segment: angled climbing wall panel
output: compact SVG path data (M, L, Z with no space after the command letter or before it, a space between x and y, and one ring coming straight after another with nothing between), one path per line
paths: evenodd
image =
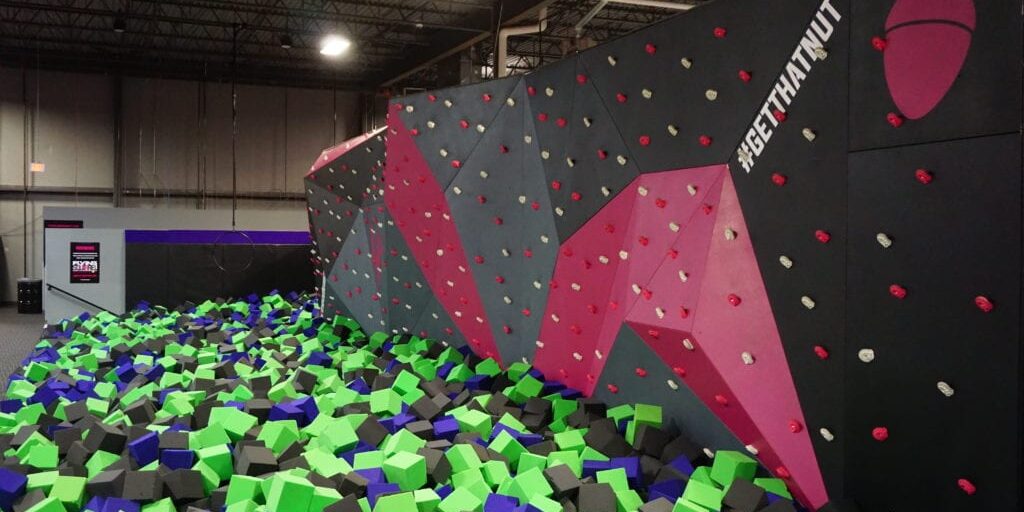
M1019 2L962 0L719 0L521 76L393 99L387 128L323 152L305 181L325 311L350 315L368 329L441 339L507 365L526 359L546 378L613 403L644 401L664 406L667 425L689 437L693 457L710 457L718 449L740 449L757 456L763 475L781 478L800 504L811 510L1015 510L1020 508L1021 165L1021 11Z

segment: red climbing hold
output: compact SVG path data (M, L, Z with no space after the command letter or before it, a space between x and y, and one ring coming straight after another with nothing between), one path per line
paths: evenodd
M587 79L586 75L582 74L577 74L576 76L576 80L578 84L582 85L586 83Z
M898 284L892 284L889 288L889 293L894 297L898 299L904 299L907 294L907 290L903 287Z
M495 217L493 220L494 224L497 225L502 225L503 223L503 219L500 217Z
M771 175L771 179L774 184L781 187L781 186L785 185L787 181L787 177L784 175L776 172Z
M420 135L419 134L419 132L418 128L412 128L410 131L411 135L416 136Z
M552 189L556 190L560 190L561 186L561 184L559 181L555 180L556 181L552 181L551 186Z
M646 377L648 372L644 369L639 367L635 369L635 374L640 377Z
M719 394L718 394L713 398L717 401L716 402L723 406L728 406L729 402L728 398L723 395Z
M564 117L560 117L556 119L556 125L561 128L563 128L567 125L567 121Z
M994 309L994 305L987 297L979 295L974 300L976 306L982 311L986 313L990 312Z
M500 145L499 148L499 152L503 154L510 152L508 147L504 145Z
M888 123L892 126L898 128L903 125L904 119L902 116L898 114L893 112L889 112L886 117Z
M503 284L505 282L505 278L503 276L499 275L497 276L495 276L495 282L499 284Z
M580 193L573 191L570 196L573 201L577 201L581 200L582 197Z
M816 345L813 349L818 358L824 360L828 359L829 353L827 349L820 345Z
M435 95L431 94L430 93L427 97L430 102L435 102L437 98L436 97Z
M871 40L871 44L874 49L881 52L885 50L888 44L887 40L883 38L878 36L874 36Z
M546 122L547 121L548 117L547 113L542 112L540 113L539 113L537 117L539 121L544 122Z
M645 46L645 52L649 54L650 55L654 55L657 51L657 46L651 43L647 43Z
M715 38L719 38L720 39L725 38L727 34L727 30L723 27L715 27L713 30L713 34Z
M819 242L823 243L828 243L831 239L831 235L827 231L821 230L815 230L815 237Z
M974 495L977 491L975 485L969 480L963 478L959 478L957 482L958 487L965 493L968 495Z
M540 207L540 206L539 202L535 201L534 201L532 202L531 203L531 208L536 211L538 211Z
M684 368L680 367L673 367L673 372L680 377L684 377L686 376L686 372Z
M775 468L775 473L778 478L788 479L792 476L786 467L782 466L778 466L780 467Z
M933 179L933 175L930 171L923 169L917 169L915 172L915 178L921 183L926 185L930 183Z
M787 113L781 110L777 109L773 111L773 116L777 121L781 123L786 121L787 117Z
M478 203L483 204L485 204L487 201L486 197L482 195L478 195L477 198Z
M531 315L531 310L527 308L524 308L521 312L522 315L528 317Z
M738 75L739 79L746 83L750 82L752 76L749 71L744 70L740 69L742 70L739 70Z
M888 439L889 435L888 429L885 427L877 427L872 430L872 437L877 441L882 442Z
M655 203L656 207L661 208L665 208L667 204L666 200L662 198L656 198Z
M611 393L616 394L618 393L619 389L616 385L612 384L607 384L607 388Z
M528 85L527 90L528 95L533 96L537 95L536 94L536 88L533 86L529 86Z
M597 151L597 155L600 160L604 160L607 158L608 154L606 151L602 149L598 149Z
M451 162L451 166L456 169L461 168L461 164L462 165L460 160L454 160Z
M628 97L623 93L622 92L618 92L617 94L616 92L616 100L620 103L624 103L627 101Z
M463 119L459 121L459 124L461 128L466 129L469 127L469 123L467 120Z
M791 433L798 433L802 431L803 427L801 423L795 419L791 419L788 424L788 427Z
M699 142L702 146L707 147L711 145L713 140L712 139L712 138L706 135L702 135L698 138Z
M490 94L486 93L485 92L482 96L482 100L485 102L489 103L492 99L492 97Z
M727 300L733 307L737 306L741 304L742 300L738 295L734 294L730 294L727 296Z

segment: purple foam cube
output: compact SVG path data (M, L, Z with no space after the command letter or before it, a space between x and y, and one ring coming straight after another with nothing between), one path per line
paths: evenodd
M15 413L20 410L23 405L23 401L16 399L10 399L6 400L0 401L0 412L5 413Z
M620 457L610 459L610 468L623 468L625 471L629 482L634 488L639 487L642 474L640 468L639 457Z
M465 388L471 390L490 389L491 378L486 375L477 374L469 378L465 382Z
M499 494L489 494L486 500L483 508L484 512L513 512L519 504L517 498Z
M673 503L684 493L686 483L680 479L671 479L654 483L648 486L648 501L652 501L662 497Z
M133 457L140 467L145 466L158 459L159 453L159 438L156 432L151 432L136 439L128 444L129 453Z
M7 511L12 510L13 504L16 500L25 494L28 480L26 476L21 474L4 468L0 468L0 509Z
M371 393L371 389L361 377L355 379L347 385L348 388L359 393L359 394L364 395Z
M100 512L102 509L106 500L106 498L98 496L94 496L86 503L82 509L83 511L92 512Z
M160 454L160 462L171 469L190 469L195 463L195 454L191 450L183 449L163 449Z
M386 483L386 477L382 468L366 468L362 469L356 470L356 473L360 474L365 478L371 483Z
M120 498L108 498L103 505L103 507L100 512L140 512L141 508L139 504L133 501Z
M400 486L394 483L376 483L367 485L367 497L370 503L372 509L376 504L377 499L382 495L392 493L396 493L401 491Z
M434 422L434 430L435 438L442 439L447 439L450 441L454 440L455 436L459 433L459 426L457 421L451 416L445 416L445 417Z
M582 467L582 477L596 477L596 472L611 469L611 465L608 461L584 460Z
M292 402L293 406L302 411L306 420L305 425L300 422L300 426L304 426L310 424L319 414L319 410L313 398L309 397L305 397Z
M306 414L300 409L294 405L294 402L287 402L272 406L267 420L272 421L289 420L295 420L300 427L304 426L307 421Z
M680 455L671 461L669 464L670 465L681 472L688 475L692 475L695 470L690 460L684 455Z

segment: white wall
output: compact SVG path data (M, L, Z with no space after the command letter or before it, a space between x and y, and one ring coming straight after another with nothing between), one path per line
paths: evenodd
M227 84L43 71L39 72L0 67L0 232L4 253L0 255L0 302L15 301L17 278L24 275L24 236L27 231L27 275L42 277L42 206L112 206L112 189L115 183L115 120L120 112L123 128L123 185L127 190L122 203L123 207L196 209L197 199L167 196L160 191L231 193L231 85ZM239 193L302 194L301 178L322 149L361 133L360 93L328 90L239 85L236 160ZM28 187L77 187L82 193L78 197L32 193L27 202L27 223L23 216L23 197L11 190L21 188L32 151L33 129L36 159L46 163L45 173L28 175ZM239 209L295 211L305 207L302 201L268 198L238 200ZM207 199L206 209L231 208L230 199ZM121 102L117 104L117 85L121 85Z

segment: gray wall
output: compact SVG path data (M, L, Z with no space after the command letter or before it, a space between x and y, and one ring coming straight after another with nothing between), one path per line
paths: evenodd
M47 206L113 207L117 156L123 161L121 206L140 208L229 209L232 201L225 197L201 200L181 195L231 194L231 98L228 84L56 72L14 69L0 67L0 236L4 250L0 255L0 302L15 300L16 278L23 276L24 233L28 232L27 255L29 277L42 277L42 207ZM362 95L355 92L244 85L238 85L237 189L251 198L238 200L239 209L296 211L303 208L301 179L321 150L362 132ZM45 173L28 175L29 200L24 203L20 192L33 149L33 131L36 159L47 164ZM118 154L115 137L118 118L122 125L123 143ZM71 187L78 194L56 194L54 189Z

